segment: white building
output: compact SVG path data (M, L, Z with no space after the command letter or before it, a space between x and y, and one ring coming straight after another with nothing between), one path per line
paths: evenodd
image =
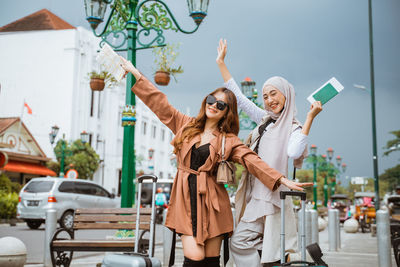
M78 140L82 131L90 133L90 144L100 156L101 164L94 177L95 181L103 185L110 191L119 192L119 181L121 177L123 130L121 123L121 112L125 102L125 81L113 88L106 88L101 92L92 92L89 86L88 72L99 69L95 59L98 48L99 40L89 31L81 27L76 28L64 21L47 10L44 9L0 28L0 117L18 117L24 114L22 119L47 156L55 158L48 134L54 124L60 128L56 141L65 134L67 140ZM170 143L172 134L144 104L137 99L137 121L135 133L135 148L138 159L136 171L148 172L148 165L154 165L154 174L166 178L175 176L174 169L170 162L172 150ZM154 149L154 164L148 160L148 149ZM32 116L23 111L24 102L28 104L33 112Z

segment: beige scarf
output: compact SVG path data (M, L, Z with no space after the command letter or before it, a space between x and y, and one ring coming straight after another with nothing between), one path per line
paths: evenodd
M287 177L288 173L288 161L287 150L289 138L293 131L302 126L296 118L295 93L292 85L284 78L275 76L267 80L264 84L263 89L268 85L271 85L280 91L286 98L284 109L279 115L267 110L266 115L258 126L254 129L245 142L253 150L259 137L258 128L272 118L277 121L267 129L261 138L258 153L262 160L266 162L269 166L274 168ZM277 190L273 192L264 185L260 180L256 179L246 171L244 171L235 198L235 202L237 213L237 223L242 216L245 208L245 204L252 198L270 203L279 208L280 208L280 201L279 192L288 189L284 186L280 186ZM293 161L296 168L301 168L303 160L307 155L307 148L301 157ZM249 179L254 179L251 194L246 196L246 188ZM260 217L269 214L260 214Z

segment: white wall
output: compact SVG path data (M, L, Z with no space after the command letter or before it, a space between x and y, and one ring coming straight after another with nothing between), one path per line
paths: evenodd
M118 189L118 174L122 164L122 145L123 131L120 113L125 102L125 81L113 88L106 88L101 92L94 92L94 102L93 115L90 116L91 97L92 93L87 75L91 70L100 70L94 56L99 48L98 44L99 40L90 32L78 26L78 29L0 33L0 117L21 117L24 99L34 112L31 116L24 111L23 121L48 157L54 157L53 150L49 140L48 135L53 125L57 125L60 129L58 138L65 132L67 140L75 140L80 138L80 133L84 130L92 135L92 146L103 161L94 177L95 181L103 185L110 191ZM169 144L170 140L170 131L160 123L153 113L137 99L137 114L138 120L135 137L135 148L138 155L142 152L147 160L149 147L155 149L155 174L163 173L163 177L176 176L169 160L172 148ZM141 135L140 126L143 120L147 121L147 135ZM156 140L150 137L150 126L155 124L157 131ZM165 141L161 141L160 130L163 126L165 130Z

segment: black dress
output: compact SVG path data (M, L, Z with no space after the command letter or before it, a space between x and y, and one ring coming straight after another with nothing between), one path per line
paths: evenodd
M192 225L193 237L196 237L197 233L197 176L194 174L190 174L188 178L190 195L191 217L192 221ZM210 154L209 147L209 142L196 148L194 144L191 152L191 157L190 168L197 171L206 161Z

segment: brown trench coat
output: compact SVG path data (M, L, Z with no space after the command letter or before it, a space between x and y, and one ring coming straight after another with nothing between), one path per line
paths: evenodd
M186 235L193 235L192 231L189 188L188 181L189 174L193 173L197 175L197 234L196 239L197 243L203 245L206 240L233 231L233 218L231 210L229 197L223 184L217 184L215 175L210 174L221 159L221 146L222 134L218 131L214 131L215 138L210 141L210 154L204 165L196 171L190 169L190 164L191 150L192 146L200 141L200 135L196 136L189 141L185 140L177 156L178 170L173 185L171 193L169 206L165 225L179 233ZM157 116L175 135L175 138L179 137L185 125L193 119L174 108L168 101L166 95L159 90L147 79L142 75L141 77L131 89ZM277 188L276 182L283 174L270 167L255 153L241 142L239 138L233 134L226 134L225 154L228 159L241 164L252 174L262 181L266 186L272 190Z

